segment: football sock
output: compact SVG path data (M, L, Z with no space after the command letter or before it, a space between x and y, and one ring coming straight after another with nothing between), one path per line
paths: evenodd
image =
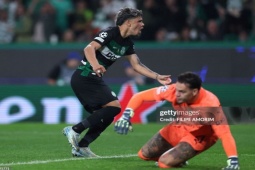
M171 168L171 166L169 166L159 161L158 162L158 166L161 168Z
M104 120L102 120L104 121L95 126L90 128L89 129L87 133L85 135L80 141L78 145L80 147L89 147L87 146L91 143L100 136L100 135L112 122L114 118L110 119L109 118Z
M85 129L82 123L81 122L77 124L72 127L73 130L77 133L81 134Z
M77 124L72 127L73 130L78 133L82 133L85 129L96 126L98 124L103 121L107 121L108 123L108 119L109 120L113 121L112 120L116 115L120 113L121 109L118 107L109 106L104 108L103 108L92 113L89 117L85 119L81 122Z
M138 157L139 157L144 160L148 161L151 160L158 161L159 157L155 158L148 158L143 155L142 150L141 148L138 153Z

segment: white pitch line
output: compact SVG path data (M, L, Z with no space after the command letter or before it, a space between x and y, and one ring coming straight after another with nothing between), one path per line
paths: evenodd
M47 160L37 160L26 162L20 162L4 163L0 163L0 167L3 166L7 166L24 165L41 164L43 164L55 162L59 162L72 161L88 159L103 159L120 158L125 158L134 157L138 155L136 154L129 154L127 155L119 155L107 156L103 156L91 158L69 158L63 159Z
M120 158L125 158L134 157L138 155L136 154L128 154L126 155L117 155L109 156L105 156L90 158L69 158L63 159L47 160L38 160L26 162L20 162L4 163L0 163L0 167L10 166L21 165L28 165L39 164L43 164L57 162L74 161L78 160L91 159L103 159ZM238 156L249 156L254 157L255 155L255 154L241 154ZM219 154L211 153L211 155L225 155L223 154Z

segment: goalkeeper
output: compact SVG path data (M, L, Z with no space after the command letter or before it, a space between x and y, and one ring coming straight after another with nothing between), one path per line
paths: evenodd
M201 111L201 114L197 115L197 117L206 115L214 118L215 122L205 122L198 124L191 121L182 122L178 121L174 121L166 125L157 133L139 150L138 155L141 159L146 160L157 161L160 168L165 168L178 167L184 164L188 160L213 146L219 138L222 142L223 147L228 158L227 165L223 170L236 170L240 169L238 159L235 141L231 133L225 116L220 105L218 98L211 92L201 87L202 83L200 77L195 74L190 72L186 72L178 76L177 82L171 85L154 88L138 93L132 97L127 106L127 107L122 116L115 124L115 131L120 134L127 134L129 129L131 129L131 125L130 121L135 111L143 102L150 101L161 101L165 100L171 102L174 109L178 111L187 108Z

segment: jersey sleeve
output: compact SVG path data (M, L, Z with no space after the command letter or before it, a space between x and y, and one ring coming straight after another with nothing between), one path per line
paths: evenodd
M153 89L149 89L138 93L133 96L132 97L129 101L127 105L127 108L133 108L131 109L135 110L141 106L143 102L154 101L156 101L155 97L154 93L155 95L156 88L151 88Z
M101 46L102 46L106 45L108 42L112 40L113 36L114 36L113 29L106 29L101 31L95 36L94 41L98 42Z
M228 157L233 156L237 156L237 150L235 141L231 133L230 128L228 124L227 119L221 107L220 106L217 113L215 116L215 122L212 126L212 128L219 139L221 139L222 143L222 145L226 154Z
M168 100L170 102L174 102L170 99L173 97L175 86L173 85L164 85L166 86L161 86L155 89L155 94L154 92L155 98L157 101Z
M228 125L214 125L213 128L216 134L221 141L222 143L223 148L227 156L227 157L236 156L237 156L237 149L235 141L231 133L230 129Z

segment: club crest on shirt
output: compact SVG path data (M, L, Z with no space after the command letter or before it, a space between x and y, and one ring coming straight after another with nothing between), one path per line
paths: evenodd
M120 54L123 55L125 53L126 49L125 47L122 47L120 51Z

